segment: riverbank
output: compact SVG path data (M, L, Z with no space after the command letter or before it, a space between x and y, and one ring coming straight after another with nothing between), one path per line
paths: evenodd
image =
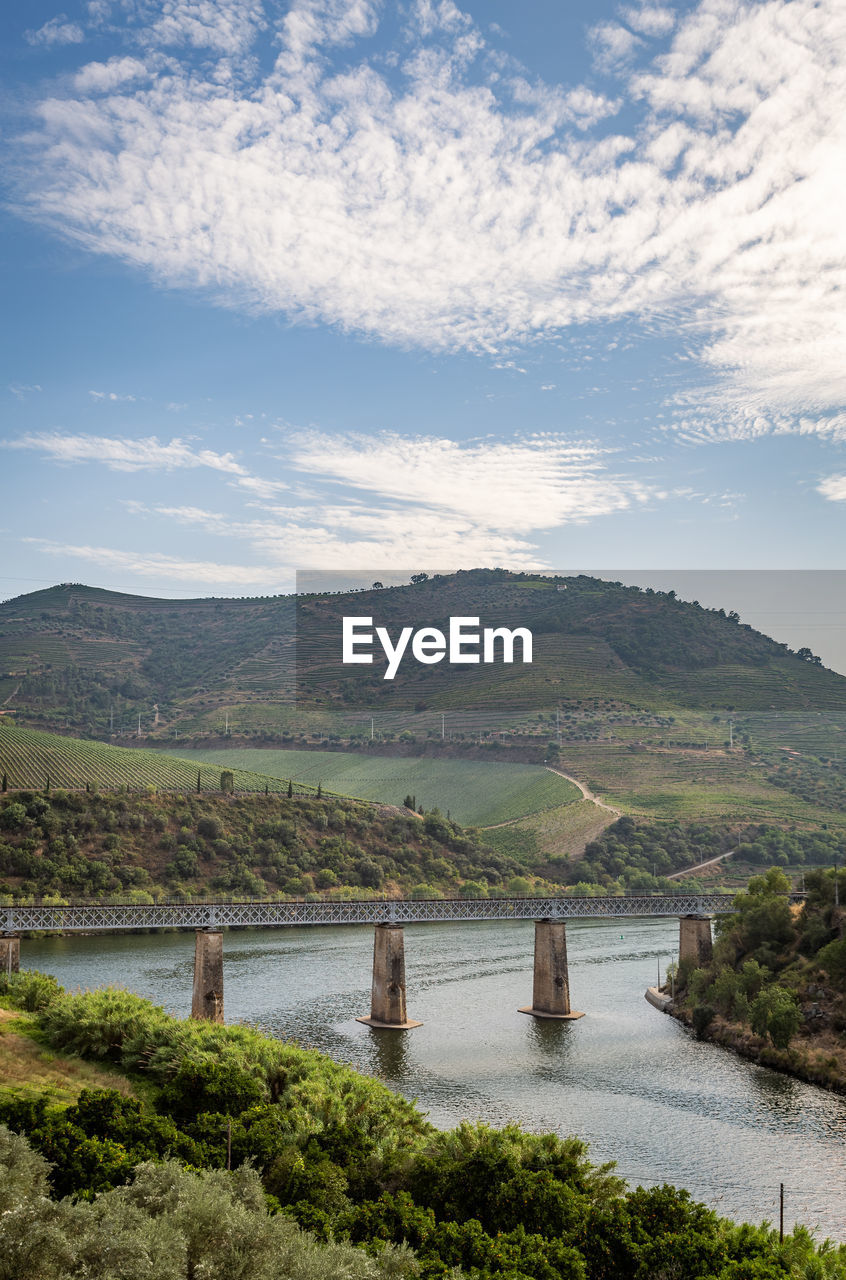
M727 1049L750 1061L842 1095L846 1095L846 1051L839 1037L828 1030L794 1040L787 1049L776 1048L764 1038L755 1034L747 1025L716 1015L706 1030L699 1035L700 1039ZM693 1025L692 1013L689 1008L675 1004L666 997L667 1003L661 1010L691 1029Z

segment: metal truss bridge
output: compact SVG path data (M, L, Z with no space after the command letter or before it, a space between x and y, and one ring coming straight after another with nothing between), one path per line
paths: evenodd
M11 906L0 909L0 930L9 934L32 931L86 932L168 928L217 929L225 927L273 927L356 924L392 924L477 921L679 916L725 914L733 911L733 895L700 893L647 896L519 898L486 899L331 901L225 901L186 903ZM791 900L802 901L802 895L793 894Z

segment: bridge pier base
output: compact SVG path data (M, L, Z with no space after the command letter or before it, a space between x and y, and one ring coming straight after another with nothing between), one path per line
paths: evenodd
M191 1018L223 1023L224 1019L223 986L223 936L220 930L197 930L196 936Z
M565 921L545 919L536 921L535 926L533 1001L531 1006L520 1008L519 1012L542 1018L573 1020L583 1017L585 1013L571 1010L570 1002Z
M679 964L690 963L695 967L704 967L710 963L712 956L712 940L711 915L688 915L680 917L679 954Z
M404 936L402 926L393 924L379 924L375 926L371 1005L370 1015L359 1017L355 1020L375 1028L396 1029L409 1029L422 1025L419 1021L407 1019L404 953Z
M15 935L0 936L0 976L10 976L14 973L18 973L20 968L20 937Z

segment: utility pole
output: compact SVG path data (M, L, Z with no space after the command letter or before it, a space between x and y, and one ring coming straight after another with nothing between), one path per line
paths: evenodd
M110 736L112 736L114 731L114 712L113 707L110 707Z
M225 713L225 736L228 736L229 731L228 710Z
M137 736L140 740L141 734L141 714L139 711L138 715Z
M731 719L729 721L730 743L730 749L733 749L733 723Z
M371 742L374 738L374 719L375 718L371 717L371 729L370 736Z
M779 1239L780 1243L783 1243L784 1235L784 1184L780 1182L780 1210L779 1219L780 1223L779 1230Z
M560 745L560 710L556 707L556 731L557 739Z
M442 740L446 739L445 738L445 716L442 712Z

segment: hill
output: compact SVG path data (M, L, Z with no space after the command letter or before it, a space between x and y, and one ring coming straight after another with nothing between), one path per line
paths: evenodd
M537 711L558 707L568 735L597 736L603 723L615 723L623 736L638 737L642 729L671 728L661 710L664 706L733 708L737 712L846 712L846 680L745 625L735 615L680 601L675 596L580 576L566 581L498 570L476 570L437 576L408 586L323 596L158 601L69 583L0 604L0 704L54 727L64 725L91 733L135 734L139 712L145 737L172 737L174 730L222 730L227 707L239 734L305 732L323 722L352 731L348 711L358 708L385 712L477 712L477 723L537 733ZM481 616L488 626L527 626L535 636L535 662L465 668L403 666L394 682L382 681L380 668L340 667L337 642L342 615L376 613L390 628L411 619L442 627L451 615ZM291 706L297 680L297 708Z
M551 891L549 883L516 858L486 847L479 839L435 812L422 816L347 799L294 795L148 794L71 793L55 789L50 793L19 791L0 796L0 900L50 896L142 901L199 895L363 898L375 896L450 897Z
M0 604L0 709L32 727L57 728L122 745L165 745L176 755L187 747L273 747L353 750L371 756L549 762L586 784L616 807L638 816L727 822L772 821L803 825L844 822L846 806L846 679L822 667L807 649L794 653L722 610L710 610L665 594L581 576L565 580L498 570L476 570L429 578L409 586L316 596L223 600L153 600L68 584ZM383 681L379 667L338 667L340 618L351 613L379 618L392 632L409 619L443 627L448 616L479 616L487 625L531 628L535 638L534 663L456 668L404 665L393 682ZM555 847L555 831L544 836L549 850Z

